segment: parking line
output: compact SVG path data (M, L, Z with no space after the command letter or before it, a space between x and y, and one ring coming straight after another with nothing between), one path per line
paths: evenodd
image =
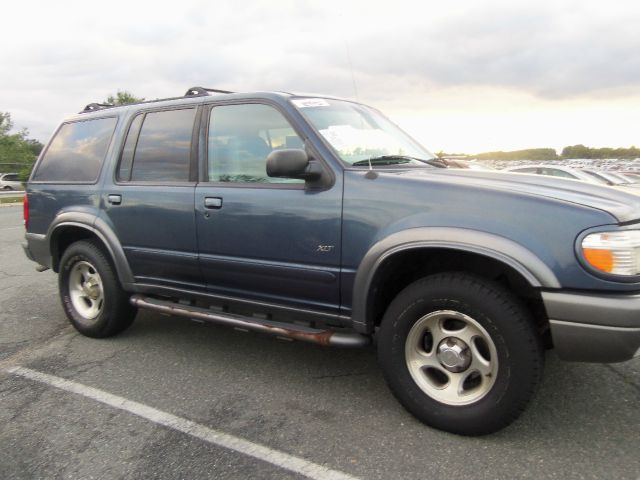
M92 399L96 401L138 416L157 424L173 429L215 445L223 447L261 460L286 470L300 474L312 479L323 480L357 480L355 477L294 456L205 426L186 419L122 397L76 382L19 366L6 369L10 373Z

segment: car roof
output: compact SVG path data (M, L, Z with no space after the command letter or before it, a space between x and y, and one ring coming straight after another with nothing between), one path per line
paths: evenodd
M306 93L297 93L277 91L232 92L224 90L211 89L199 87L191 87L184 96L144 101L122 105L91 103L85 106L83 110L66 118L65 121L72 121L91 118L113 114L117 116L133 110L137 111L149 108L159 108L180 105L197 105L212 100L224 99L225 101L244 100L270 100L276 103L281 103L291 98L319 98L359 103L352 100L330 95Z

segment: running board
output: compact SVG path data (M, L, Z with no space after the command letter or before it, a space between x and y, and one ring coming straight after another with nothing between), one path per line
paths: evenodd
M131 304L139 308L150 310L165 314L190 318L231 326L239 329L257 331L281 337L314 343L326 346L350 347L354 348L367 346L371 341L370 337L355 333L344 333L331 330L322 330L294 324L260 319L223 312L213 311L205 308L181 304L135 294L130 299Z

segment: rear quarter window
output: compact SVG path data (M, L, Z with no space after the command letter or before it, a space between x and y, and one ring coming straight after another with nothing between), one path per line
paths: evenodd
M81 121L63 124L51 142L32 177L32 181L96 182L114 131L118 119L114 117L108 117Z

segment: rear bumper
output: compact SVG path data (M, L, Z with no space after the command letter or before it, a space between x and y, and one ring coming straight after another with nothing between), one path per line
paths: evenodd
M44 267L51 268L51 256L47 240L45 235L30 233L25 234L26 242L21 243L26 256L31 260L39 264Z
M551 292L543 292L542 296L550 322L553 345L561 359L573 361L608 363L621 362L640 355L640 295L603 295Z

